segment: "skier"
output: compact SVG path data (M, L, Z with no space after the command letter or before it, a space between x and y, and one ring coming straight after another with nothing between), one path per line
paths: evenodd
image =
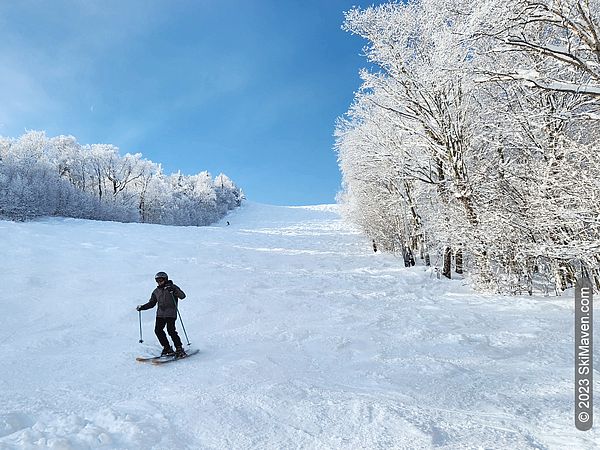
M155 275L155 279L158 285L152 293L149 301L145 304L136 306L137 311L150 309L158 304L154 331L160 343L163 347L161 356L171 355L175 354L178 358L186 356L181 340L176 330L175 325L177 317L177 305L178 299L184 299L186 296L184 292L170 280L165 272L159 272ZM173 341L176 350L174 352L169 342L164 331L165 324L167 327L167 331Z

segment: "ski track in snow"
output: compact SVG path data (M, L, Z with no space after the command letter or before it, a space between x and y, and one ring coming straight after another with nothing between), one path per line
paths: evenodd
M368 241L340 219L334 206L286 207L247 204L214 226L200 228L53 219L24 223L0 222L1 251L0 270L5 282L0 323L3 363L0 369L0 449L42 448L65 449L271 449L294 448L319 449L410 449L425 448L592 449L600 442L598 427L582 434L573 426L573 313L571 292L562 297L503 297L475 293L458 280L438 280L422 266L405 269L398 258L372 252ZM189 296L179 304L192 345L202 351L190 359L159 367L135 362L135 356L160 351L153 333L154 310L143 312L144 344L139 345L137 304L145 303L154 287L153 274L164 269Z

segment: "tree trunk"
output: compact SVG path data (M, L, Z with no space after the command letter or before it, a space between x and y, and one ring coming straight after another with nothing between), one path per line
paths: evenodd
M462 248L460 248L456 251L455 258L455 270L457 274L463 274L463 257Z
M450 247L446 247L444 254L444 262L443 266L442 275L449 279L451 279L451 267L452 251Z

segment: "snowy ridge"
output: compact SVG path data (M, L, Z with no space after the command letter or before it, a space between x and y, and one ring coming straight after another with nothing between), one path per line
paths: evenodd
M127 449L435 448L590 449L600 440L599 431L577 432L572 422L572 298L515 298L478 295L457 281L438 280L422 267L406 269L392 256L372 253L369 242L339 218L334 207L280 207L248 203L216 225L202 228L53 219L24 223L0 222L3 247L0 268L14 293L3 299L0 381L0 448ZM144 344L139 345L137 304L145 302L154 286L153 273L164 269L189 296L179 304L192 345L202 352L191 359L160 367L135 363L135 356L158 351L153 332L154 311L143 312Z

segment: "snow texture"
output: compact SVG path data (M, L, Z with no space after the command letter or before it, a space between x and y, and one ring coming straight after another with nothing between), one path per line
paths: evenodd
M0 449L42 448L63 449L228 449L337 448L402 449L430 448L591 449L600 442L598 427L583 434L573 426L573 323L572 296L523 298L476 295L460 281L439 280L423 267L404 268L398 258L372 252L370 243L338 217L335 206L283 207L247 204L216 225L202 228L86 221L74 219L47 219L26 223L0 222L2 249L0 268L4 281L0 349ZM153 274L164 269L189 297L179 303L189 337L201 354L165 367L136 363L134 357L159 351L153 332L154 311L143 313L144 344L139 345L137 304L145 302L154 286Z

